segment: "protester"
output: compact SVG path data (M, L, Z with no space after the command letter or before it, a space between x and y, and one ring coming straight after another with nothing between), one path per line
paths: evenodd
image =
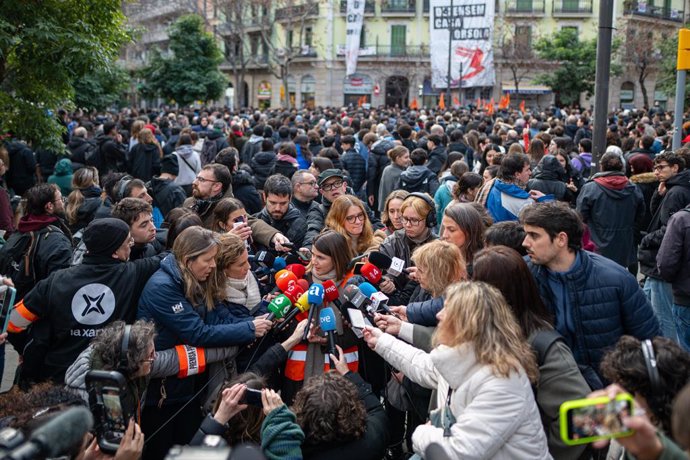
M381 230L374 231L371 223L369 220L364 203L359 198L349 195L342 195L335 200L332 205L326 218L325 227L333 230L342 235L347 239L352 251L356 255L362 255L374 250L377 250L385 238L385 234Z
M409 196L409 192L402 190L396 190L391 192L384 201L384 207L381 213L381 221L386 226L384 230L387 236L391 235L394 231L403 229L402 216L400 209L404 200Z

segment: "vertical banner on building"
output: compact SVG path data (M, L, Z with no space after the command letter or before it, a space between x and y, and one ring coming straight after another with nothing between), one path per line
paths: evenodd
M492 45L495 8L495 0L430 0L430 55L432 70L432 85L436 88L448 88L448 78L449 49L450 47L450 69L451 87L458 87L462 72L462 87L480 87L493 86L495 82Z
M360 39L364 15L365 4L365 0L347 0L346 21L346 76L353 75L356 71L357 61L359 53Z

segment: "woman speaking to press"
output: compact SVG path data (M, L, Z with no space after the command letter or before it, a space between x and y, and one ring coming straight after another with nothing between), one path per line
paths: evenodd
M369 346L394 367L422 386L437 390L437 410L431 413L431 422L416 429L412 437L414 452L423 456L431 443L439 444L450 458L497 459L550 459L546 439L530 383L537 379L537 364L506 301L497 289L481 282L460 282L449 287L444 308L438 314L439 324L434 336L434 349L428 354L374 328L366 327L364 337Z

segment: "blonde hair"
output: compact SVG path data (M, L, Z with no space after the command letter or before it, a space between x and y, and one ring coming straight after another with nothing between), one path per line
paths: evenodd
M417 196L408 196L403 202L399 211L403 214L406 209L411 207L420 217L425 220L429 214L433 211L433 208L423 199ZM424 193L428 198L430 202L434 202L433 198L428 194Z
M332 204L325 221L325 227L329 228L344 236L347 240L349 245L352 247L352 239L345 228L346 216L351 206L357 207L364 215L363 230L357 241L357 245L356 250L358 254L363 254L372 246L374 237L372 226L365 207L361 200L356 197L349 195L340 195Z
M450 285L447 290L443 310L445 315L433 336L433 346L439 345L441 336L445 345L453 347L466 343L472 343L477 361L482 364L490 366L494 375L498 377L508 378L511 373L524 370L530 381L534 383L538 378L538 369L535 357L511 309L498 289L484 282L465 282Z
M131 128L130 137L135 138L139 141L138 136L140 132L145 126L145 122L142 120L136 120L132 123Z
M444 241L436 240L415 248L411 259L417 267L428 274L426 278L428 291L434 297L439 297L450 284L466 279L467 275L465 260L459 248L454 244Z
M202 227L194 226L186 229L175 239L172 250L177 262L184 285L185 296L194 306L203 303L209 311L214 308L216 300L224 297L225 279L221 270L214 270L205 282L199 282L188 267L188 263L219 245L218 234Z
M221 271L228 267L238 260L246 250L246 246L243 239L233 233L229 233L222 234L218 237L219 249L215 259L218 267Z
M84 196L81 190L95 185L99 185L99 179L98 170L92 166L85 166L76 171L73 175L72 182L72 190L67 198L67 203L65 207L65 214L70 225L75 225L78 220L78 211L84 201Z

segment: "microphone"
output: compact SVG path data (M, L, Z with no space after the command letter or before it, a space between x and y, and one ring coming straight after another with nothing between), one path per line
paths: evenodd
M82 442L84 435L93 427L93 417L90 411L83 407L74 407L61 413L34 431L27 442L13 450L6 458L17 460L31 460L37 458L55 458L63 455L76 445Z
M270 313L267 318L270 321L284 317L289 310L292 305L292 301L288 296L284 294L280 294L272 300L269 304L267 308Z
M370 283L364 282L359 287L362 293L368 297L371 302L371 307L374 312L380 310L384 310L387 314L392 315L397 317L390 309L386 302L390 299L385 294L377 290Z
M290 322L297 316L301 313L307 312L309 310L308 295L305 291L300 297L294 304L294 308L288 312L288 314L284 316L284 321L278 324L274 329L276 333L280 332L285 329Z
M353 285L347 285L344 290L343 295L347 301L351 303L356 309L362 310L362 306L371 304L368 297L364 295L358 287Z
M332 280L328 280L323 283L324 293L324 300L327 302L333 303L339 310L344 317L346 313L344 311L343 306L339 299L340 294L335 284Z
M275 282L276 286L274 288L271 292L271 294L275 294L279 291L285 291L289 286L291 282L296 282L297 278L295 274L287 270L283 269L275 274Z
M325 307L320 311L319 318L321 328L326 334L328 343L327 346L328 353L332 354L337 357L338 355L335 338L336 324L336 317L333 309L329 307ZM331 370L335 369L335 365L332 359L329 358L330 366Z
M297 280L297 283L303 290L305 292L309 289L309 285L308 281L302 278Z
M309 328L314 320L315 315L318 308L323 302L324 296L324 290L322 285L317 283L312 284L307 292L308 295L309 311L308 325L303 334L302 340L306 340L309 332Z
M286 266L285 267L287 270L295 274L298 279L302 279L304 277L306 270L304 265L298 264L293 263Z
M290 282L288 286L283 293L293 304L306 290L302 288L301 285L295 282Z
M374 251L369 254L369 262L373 264L382 270L386 270L387 273L393 277L401 275L405 267L405 261L396 257L391 258L380 252Z
M254 257L254 261L261 267L266 268L273 266L275 260L275 256L274 256L268 251L263 250L256 253Z
M270 267L266 266L259 269L256 273L257 277L261 277L269 274L278 272L286 268L285 260L281 257L275 257L271 266Z
M365 263L361 270L361 274L366 280L375 285L379 283L382 276L382 272L380 268L371 263Z

